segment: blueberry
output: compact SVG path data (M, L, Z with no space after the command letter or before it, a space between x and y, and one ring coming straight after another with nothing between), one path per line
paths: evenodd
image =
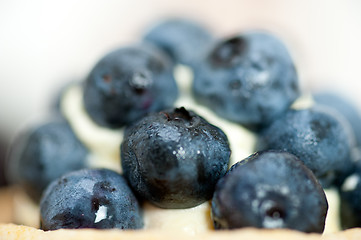
M227 136L217 127L212 125L192 111L188 111L183 107L152 114L144 118L131 127L127 129L121 147L121 157L124 174L135 192L155 205L162 208L188 208L196 206L211 198L217 180L226 172L230 156L230 150Z
M19 135L11 146L8 162L10 173L10 178L15 182L20 184L33 199L37 202L39 201L42 193L49 183L53 180L68 172L86 167L86 159L88 155L88 151L81 142L77 139L68 123L64 121L51 121L28 129Z
M114 51L103 57L93 68L85 82L84 89L84 105L86 110L92 119L99 125L112 128L118 128L133 122L150 112L156 112L172 106L178 95L178 90L173 75L173 66L169 58L158 49L152 46L145 44L128 46Z
M105 169L84 169L69 173L53 181L45 191L40 203L41 219L41 228L44 230L54 230L62 228L69 228L73 229L82 228L89 228L106 229L110 228L129 229L138 229L143 227L142 213L138 201L122 176L113 171Z
M323 233L328 206L324 191L312 172L295 156L287 152L269 151L254 154L242 161L233 165L230 171L217 183L212 202L212 217L216 229L232 229L245 227L268 228L285 228L308 232Z
M180 18L172 18L170 19L166 19L153 26L144 36L144 41L154 44L161 48L170 55L174 62L185 64L191 66L198 62L205 53L210 45L214 41L212 34L201 24L192 20Z
M342 229L346 229L350 228L361 227L361 208L360 204L361 200L361 164L358 163L355 170L353 174L349 175L345 180L341 187L339 188L340 198L340 221Z
M288 109L291 104L299 95L299 90L298 79L294 64L284 45L280 40L269 34L262 32L250 32L224 39L215 44L214 46L202 62L195 68L194 73L193 91L195 99L201 104L206 105L216 113L222 117L232 121L237 122L253 130L258 130L267 125L277 117L281 115Z
M275 149L287 151L297 156L306 166L312 170L324 187L330 187L334 182L337 176L347 174L353 166L351 160L352 140L353 136L349 130L349 126L345 120L336 112L332 111L328 108L314 106L313 108L298 110L290 110L281 117L273 122L270 126L261 133L258 139L256 149L261 150Z
M349 122L356 139L356 145L361 146L361 116L357 108L350 99L340 93L336 92L326 91L318 92L313 95L314 100L317 104L321 104L333 108L341 113Z

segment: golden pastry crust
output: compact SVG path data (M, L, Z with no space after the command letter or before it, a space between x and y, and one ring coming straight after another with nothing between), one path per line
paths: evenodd
M357 240L361 239L361 229L352 229L335 233L326 233L322 235L318 234L306 234L301 232L289 230L263 230L248 228L239 230L227 231L208 231L194 236L183 231L175 232L174 230L170 231L163 230L131 230L123 231L115 229L113 230L95 230L91 229L73 230L69 230L43 231L33 227L13 224L14 219L13 204L14 197L19 189L10 187L0 189L0 223L0 240L4 239L9 240L25 239L38 240L48 239L61 240L67 239L68 240L86 240L90 239L95 240L116 240L123 239L132 240L157 239L159 240L180 239L184 240L189 239L220 239L225 240L230 239L255 240L253 239L282 240L344 240Z
M22 190L18 188L11 187L8 189L0 189L0 213L6 212L5 216L0 215L0 240L5 239L32 239L36 240L45 239L80 239L102 239L131 239L207 239L261 239L293 240L334 239L361 239L361 229L356 229L339 232L335 232L338 226L331 226L331 231L327 229L326 233L322 235L318 234L306 234L301 232L289 230L263 230L251 228L229 231L221 231L209 230L194 234L176 229L161 229L129 230L125 231L117 230L96 230L92 229L72 230L60 230L44 232L38 229L39 221L38 209L35 205L32 207L32 202L27 198ZM232 149L240 149L239 155L247 156L251 153L244 149L250 149L255 140L254 136L246 131L240 135L247 135L250 146L243 146L244 143L236 142L238 147ZM114 157L119 148L113 147L116 151L94 152L108 159L117 159L119 160L102 167L109 167L120 160ZM118 133L111 132L113 138L111 142L115 142L117 146L121 140ZM68 93L79 91L74 97L81 97L81 88L74 86ZM93 145L98 147L99 143L87 143L85 140L94 138L90 137L82 136L87 146ZM296 104L292 107L300 108L309 106L311 103L306 101L306 105L302 105L305 101L301 100L301 106ZM190 102L178 103L181 106L189 104L191 106L196 104L188 98ZM207 111L200 108L200 112L204 113L204 115L211 116ZM231 124L228 131L235 131ZM73 100L70 105L76 106ZM223 121L221 119L216 119L215 122ZM107 158L106 155L110 152L113 152ZM17 225L13 223L26 224L24 225ZM81 120L81 115L76 118ZM154 215L155 219L160 216ZM178 71L182 72L179 66ZM242 159L242 157L237 157L237 159ZM190 92L188 90L182 92ZM75 129L80 129L76 126ZM73 115L71 111L70 115ZM332 214L338 214L337 212Z
M175 233L175 232L151 230L129 230L125 231L119 230L100 230L88 229L66 230L64 229L46 232L32 227L22 226L11 224L0 224L0 239L15 240L20 239L43 240L47 239L58 240L90 240L88 239L97 240L119 240L123 239L132 240L150 240L154 239L161 240L167 240L172 239L176 240L199 239L215 240L220 239L224 240L233 239L252 240L256 239L260 240L264 239L271 240L340 240L357 240L361 239L361 229L352 229L337 233L320 235L321 234L308 234L290 230L262 230L247 228L239 230L227 231L215 231L203 233L196 236L187 235L186 233L182 232Z
M14 215L13 211L14 207L14 203L13 199L16 189L14 188L0 188L0 223L8 223L13 221L13 217Z

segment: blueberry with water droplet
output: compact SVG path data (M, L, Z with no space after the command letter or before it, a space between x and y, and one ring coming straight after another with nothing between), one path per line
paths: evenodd
M124 174L134 191L141 197L162 208L188 208L196 206L210 199L213 193L214 187L219 178L226 172L230 156L230 150L227 136L217 127L210 124L195 113L184 108L178 108L148 115L127 129L121 147L121 157Z

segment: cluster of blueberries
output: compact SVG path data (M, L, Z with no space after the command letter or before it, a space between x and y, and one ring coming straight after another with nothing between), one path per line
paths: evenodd
M77 138L67 121L62 119L39 126L20 135L14 143L10 152L9 169L12 180L20 184L33 199L41 205L41 228L45 230L64 228L106 228L137 229L143 227L141 204L144 199L161 208L190 208L212 199L212 216L216 230L246 227L271 228L288 228L308 232L323 233L328 206L323 188L338 187L342 200L342 223L344 228L361 226L361 208L357 202L361 197L361 172L358 162L357 150L361 143L361 119L352 105L333 93L318 94L314 96L316 104L306 109L292 109L291 105L301 95L297 74L293 61L283 43L267 32L248 32L226 38L216 39L207 29L195 22L182 19L168 19L151 28L144 36L142 43L120 48L104 56L92 69L83 84L84 108L93 121L101 126L113 129L126 127L121 147L121 158L122 174L106 169L89 169L86 161L89 151ZM175 64L185 64L192 68L194 75L192 88L193 96L198 103L206 106L225 119L238 123L259 135L254 154L230 167L229 162L231 151L227 137L220 128L209 123L194 112L183 107L173 108L178 95L178 88L174 79L173 72ZM356 182L353 187L345 187L345 182L350 182L350 175Z

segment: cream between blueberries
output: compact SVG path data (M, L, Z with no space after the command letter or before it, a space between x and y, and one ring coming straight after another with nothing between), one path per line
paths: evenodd
M80 140L92 151L93 155L90 159L91 166L96 167L107 167L116 170L121 171L120 166L120 151L119 147L123 136L123 128L115 130L99 126L91 120L83 106L83 101L82 88L78 85L73 85L65 93L61 105L61 110L70 123L74 131ZM230 165L248 156L252 153L256 138L254 134L237 124L228 121L217 116L210 110L203 106L198 105L191 96L191 91L192 71L187 67L179 65L175 70L175 78L179 87L180 95L175 104L176 107L185 107L186 109L194 111L211 123L221 128L226 134L229 140L232 153Z
M120 146L124 129L113 130L96 125L87 114L83 106L83 102L82 88L78 85L74 85L68 89L65 93L61 103L61 110L72 126L76 134L83 143L90 149L92 153L89 158L89 163L91 167L106 167L121 172L120 159ZM217 116L211 111L205 107L196 104L191 95L192 72L190 68L180 65L175 68L174 75L180 91L180 95L174 106L179 107L183 106L187 109L194 111L211 123L221 128L226 134L228 138L232 152L229 166L247 157L253 153L253 147L257 137L251 132L237 124L228 121ZM208 201L196 207L188 209L161 209L147 203L144 206L145 229L156 229L181 230L192 235L213 229L210 217L210 205ZM325 232L334 232L339 230L338 215L338 197L336 192L332 190L327 190L326 193L329 204L328 216L326 222ZM304 107L312 103L309 98L299 101L293 106L297 107Z

